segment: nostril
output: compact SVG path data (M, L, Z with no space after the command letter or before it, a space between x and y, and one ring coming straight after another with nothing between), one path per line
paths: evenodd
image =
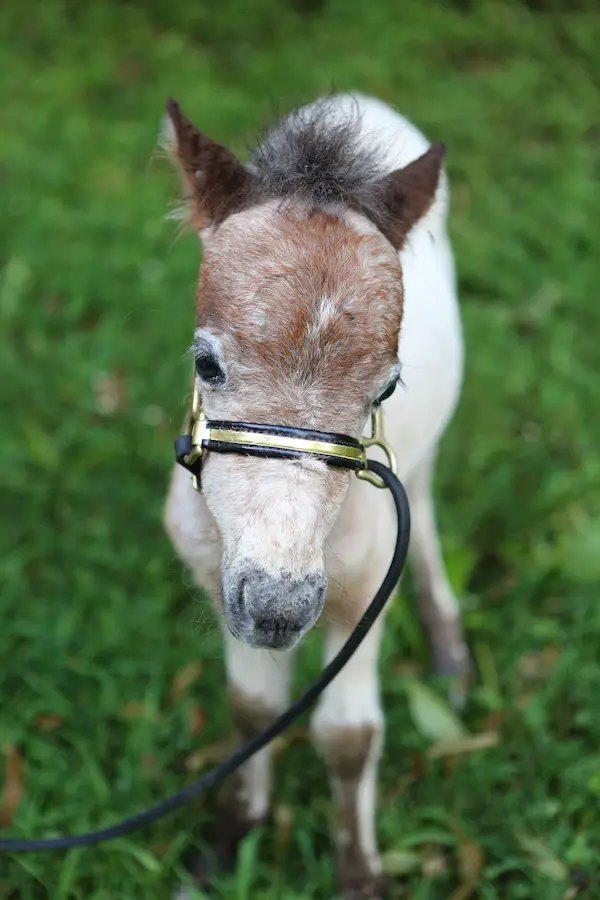
M241 614L244 610L245 606L245 597L247 582L247 576L243 576L239 579L233 602L234 609L237 614Z
M272 624L272 630L276 641L279 642L283 640L287 631L287 623L284 621L276 619Z
M257 631L263 635L268 636L276 641L281 641L285 629L279 621L267 616L254 618L254 625Z
M328 582L326 575L319 573L308 577L306 584L313 591L313 596L320 605L324 601L327 592Z
M288 636L297 634L302 628L301 623L281 617L274 617L263 616L265 617L255 618L254 622L256 629L266 635L270 635L273 640L277 643L284 641Z

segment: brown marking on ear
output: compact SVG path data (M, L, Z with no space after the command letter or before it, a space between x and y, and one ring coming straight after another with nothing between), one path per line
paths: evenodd
M198 230L222 222L226 217L251 205L255 176L249 172L228 148L216 142L198 130L184 114L176 101L170 98L167 103L167 112L173 127L174 135L171 151L182 176L186 200L190 203L192 224Z
M406 166L393 172L382 180L383 199L389 215L389 222L381 229L395 248L400 250L410 231L425 214L433 202L439 181L446 150L444 144L438 142L431 145L424 154Z

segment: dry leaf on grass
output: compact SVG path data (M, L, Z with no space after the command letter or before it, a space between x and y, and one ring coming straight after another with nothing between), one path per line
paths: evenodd
M38 730L44 732L49 732L54 730L63 723L63 717L57 714L43 714L36 717L35 721L35 725Z
M200 707L196 705L192 705L189 709L188 714L189 733L193 736L198 734L203 728L207 719L205 711Z
M160 717L156 710L143 701L130 701L123 707L122 712L123 715L128 718L143 718L152 721L157 721Z
M454 739L437 741L428 748L425 755L430 759L434 759L470 753L475 751L489 748L497 745L499 740L497 732L492 731L482 733L465 735L466 736Z
M496 731L504 725L508 718L508 711L504 709L498 709L490 713L483 719L482 723L486 731Z
M145 424L151 427L157 428L167 422L167 416L164 410L159 406L155 404L151 404L144 409L142 413L142 418Z
M111 416L117 414L126 402L126 387L124 373L118 368L110 372L100 373L93 381L92 387L95 397L97 411L104 416Z
M460 844L458 850L458 870L461 881L461 883L450 896L449 900L468 900L475 892L479 884L484 867L484 856L481 847L473 841L467 840Z
M534 692L528 692L517 697L516 701L516 705L520 710L524 710L531 703L532 699L536 696Z
M164 840L151 845L151 850L154 855L158 857L164 856L170 849L172 841Z
M420 854L407 850L392 850L383 854L381 859L383 873L390 877L396 877L407 874L420 869L422 862Z
M169 695L169 701L171 705L176 705L182 700L189 687L199 678L202 673L202 663L198 660L191 662L179 670L175 675L171 684Z
M217 764L225 759L234 748L234 745L231 740L223 740L211 744L207 744L187 756L184 762L186 769L191 772L197 772L209 765Z
M12 824L14 814L24 795L22 760L17 749L14 745L9 745L4 748L5 764L3 792L0 807L0 827L7 827Z
M475 841L468 841L461 844L459 848L458 861L458 867L460 876L463 882L475 887L479 882L484 866L484 856L481 848Z
M288 845L291 840L295 817L293 809L287 805L279 804L274 809L275 838L280 847Z
M301 727L295 727L275 738L271 743L271 752L274 758L281 756L292 743L308 741L310 737L309 729Z
M422 674L422 666L416 661L405 660L396 664L393 669L394 674L404 677L414 677L419 678Z
M526 680L542 680L548 677L554 668L559 658L560 653L557 647L553 645L549 645L539 652L528 652L522 655L517 666L518 672L521 677Z
M398 779L395 784L383 797L383 804L386 805L393 803L405 794L407 790L417 779L413 773L407 774Z
M426 774L426 767L424 754L414 749L412 749L409 754L410 759L411 775L414 781L422 780Z
M432 689L413 678L406 678L404 684L411 716L415 725L424 737L432 741L453 740L464 737L468 733L460 720L446 701Z
M446 857L443 853L434 853L429 855L423 860L421 870L424 877L435 878L446 873L448 866L448 861Z

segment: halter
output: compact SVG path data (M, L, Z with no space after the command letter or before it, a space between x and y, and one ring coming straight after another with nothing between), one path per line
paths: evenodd
M201 491L201 469L208 450L223 453L236 453L249 456L289 460L298 460L308 457L316 458L331 466L355 471L357 477L379 488L386 488L386 484L368 468L367 450L371 447L378 447L385 453L388 468L396 475L397 461L393 450L384 435L383 411L381 406L373 407L371 414L371 437L363 437L362 442L348 435L277 425L215 420L208 420L203 413L200 394L195 384L191 407L186 417L183 434L175 440L176 461L191 473L194 489Z

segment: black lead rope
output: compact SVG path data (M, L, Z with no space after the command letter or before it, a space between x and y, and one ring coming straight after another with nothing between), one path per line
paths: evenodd
M391 492L396 509L398 529L393 557L386 575L374 598L342 649L298 699L280 716L252 740L237 749L224 761L181 790L151 808L109 827L86 833L43 839L0 838L0 852L24 852L62 850L93 845L128 834L145 827L179 808L237 770L243 764L296 721L312 704L340 671L362 642L397 585L407 556L410 531L410 514L408 501L402 484L388 467L376 461L368 460L368 468L382 479Z

